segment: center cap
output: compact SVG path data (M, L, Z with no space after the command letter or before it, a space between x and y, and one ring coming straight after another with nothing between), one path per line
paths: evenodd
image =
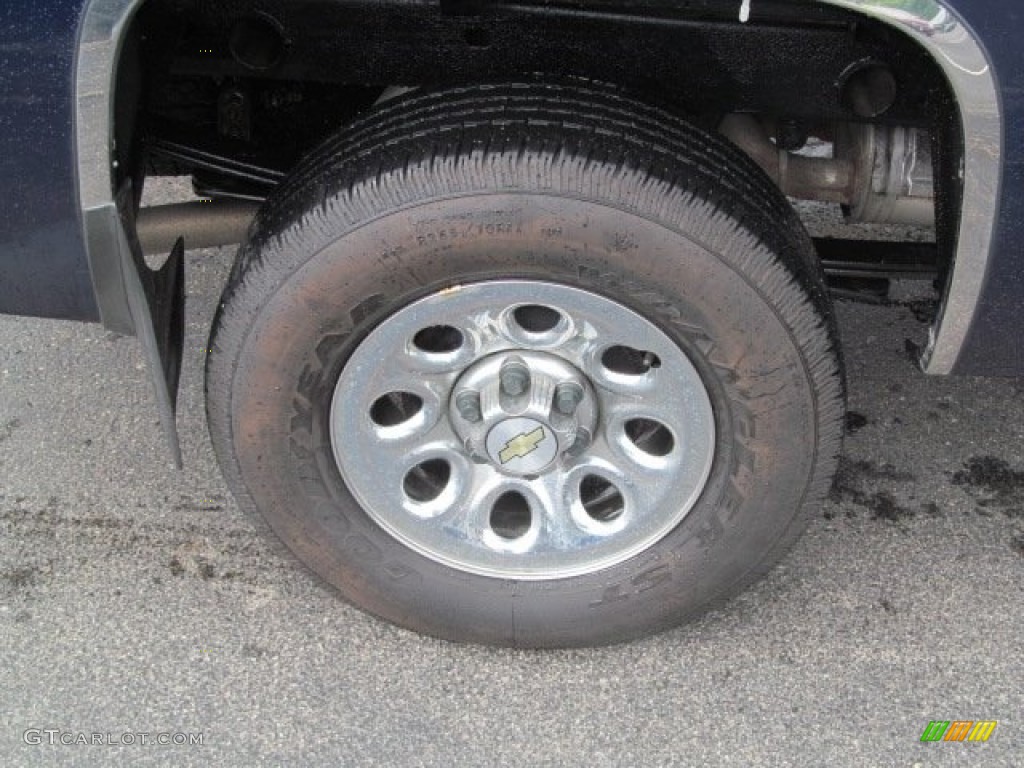
M518 474L538 474L550 465L558 454L558 440L551 428L540 421L530 418L518 417L504 420L491 429L486 438L486 450L492 462L506 471Z
M563 455L570 461L587 449L595 433L598 417L598 401L593 387L585 375L569 361L552 354L534 350L510 350L489 355L469 366L457 380L450 396L449 416L453 427L469 457L479 463L487 463L505 475L535 476L552 470Z

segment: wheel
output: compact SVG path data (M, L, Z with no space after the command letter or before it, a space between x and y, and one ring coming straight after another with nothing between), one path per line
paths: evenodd
M241 505L259 514L292 552L356 606L407 628L456 641L535 647L591 645L622 641L669 627L731 595L766 571L794 541L828 489L840 445L843 392L833 326L809 239L788 204L753 164L721 140L608 89L534 85L471 86L412 94L392 101L349 127L311 156L260 212L227 287L213 330L207 376L208 416L218 458Z

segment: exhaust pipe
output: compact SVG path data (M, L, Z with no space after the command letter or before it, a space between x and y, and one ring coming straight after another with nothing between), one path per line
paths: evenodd
M260 204L256 202L237 200L201 201L146 207L140 209L136 218L136 229L144 253L148 255L168 254L179 237L184 237L186 248L207 248L235 245L243 241Z

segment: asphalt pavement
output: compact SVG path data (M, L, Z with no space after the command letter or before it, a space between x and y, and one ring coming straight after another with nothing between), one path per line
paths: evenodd
M232 256L228 249L189 252L187 337L179 419L186 469L170 468L138 344L92 325L0 317L0 765L351 766L1024 766L1022 629L1024 534L1024 380L926 378L909 358L907 342L925 338L921 304L838 307L849 378L849 432L834 492L790 556L763 582L697 622L637 643L594 650L526 652L451 645L391 627L345 605L299 566L260 539L223 484L205 431L201 374L209 323ZM920 742L923 730L932 721L998 721L987 743Z

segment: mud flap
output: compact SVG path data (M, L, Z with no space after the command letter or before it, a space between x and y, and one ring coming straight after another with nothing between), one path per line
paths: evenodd
M154 388L160 422L177 468L182 468L182 457L176 423L176 401L179 383L184 339L184 239L179 237L164 264L156 271L146 265L134 222L131 185L126 184L117 198L121 224L118 228L118 243L124 287L135 335L140 341Z

